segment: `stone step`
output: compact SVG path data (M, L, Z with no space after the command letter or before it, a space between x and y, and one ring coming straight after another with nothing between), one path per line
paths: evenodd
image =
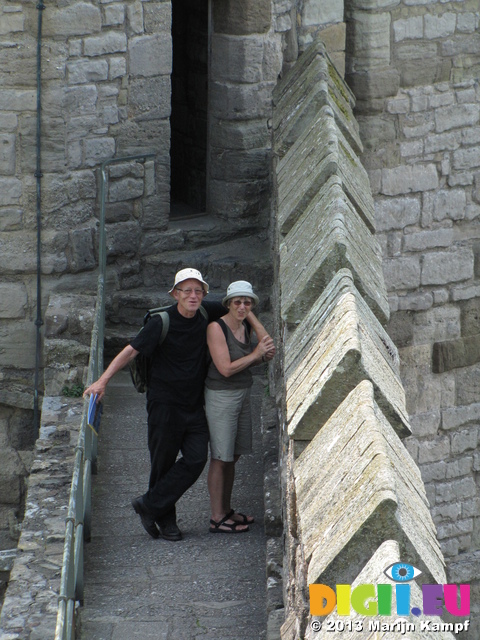
M270 310L270 291L273 281L273 271L271 263L269 240L260 234L213 244L215 238L211 237L210 245L190 250L162 250L158 255L147 258L143 270L144 280L148 286L127 290L107 293L107 322L105 340L105 359L112 357L130 340L134 337L142 325L144 315L148 309L171 304L174 302L168 292L173 285L175 274L178 270L188 266L198 269L209 284L210 290L207 299L221 301L229 283L235 280L249 280L260 297L259 312Z

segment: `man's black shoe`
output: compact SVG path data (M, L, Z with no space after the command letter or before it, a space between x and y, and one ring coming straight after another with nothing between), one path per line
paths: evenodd
M175 521L169 521L171 522L159 523L160 531L160 535L166 540L174 541L178 541L183 538L182 533Z
M137 514L140 516L141 522L144 528L151 537L155 539L159 537L160 533L157 527L155 522L155 518L150 514L145 506L142 495L132 501L132 506Z

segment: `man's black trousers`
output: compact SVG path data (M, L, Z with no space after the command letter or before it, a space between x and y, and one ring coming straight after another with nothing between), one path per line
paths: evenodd
M164 404L154 400L147 401L148 422L148 444L151 461L151 471L148 491L144 497L145 506L154 515L157 522L161 523L175 519L175 504L187 489L194 484L204 469L208 455L208 427L203 407L188 408L176 405ZM177 459L179 451L183 455Z

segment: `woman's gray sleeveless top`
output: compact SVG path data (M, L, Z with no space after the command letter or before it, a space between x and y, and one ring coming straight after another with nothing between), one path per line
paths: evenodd
M218 370L213 361L211 361L209 367L206 380L206 387L212 390L244 389L250 387L253 383L251 371L247 368L229 377L223 376ZM249 354L254 350L250 340L249 329L246 325L245 332L246 343L243 343L236 339L231 330L222 319L216 321L225 327L227 332L226 339L231 361L234 361Z

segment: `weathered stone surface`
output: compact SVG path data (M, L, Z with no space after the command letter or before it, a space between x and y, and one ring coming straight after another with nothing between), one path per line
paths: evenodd
M52 6L47 6L43 18L42 32L46 36L62 36L66 37L78 35L92 34L101 30L102 21L100 9L92 4L85 2L76 2L69 6L63 7L58 9Z
M300 322L320 293L339 269L345 267L350 269L357 287L374 313L382 324L388 320L389 310L381 265L381 250L374 237L356 213L342 189L341 182L336 176L332 176L319 191L300 218L284 239L280 246L279 274L282 281L282 316L290 324Z
M162 33L158 34L138 37L130 39L128 46L130 62L130 73L134 76L142 76L146 77L151 76L166 75L172 72L172 47L170 34Z
M25 312L27 307L28 297L26 288L24 284L20 282L16 283L0 283L0 318L16 318L25 317Z
M421 192L436 189L439 184L439 179L437 169L433 163L428 165L416 166L404 165L389 169L382 169L382 194L393 196L415 192Z
M271 19L271 4L270 0L237 0L239 1L228 5L216 3L213 7L214 32L219 33L238 35L256 33L266 33L270 27Z
M328 106L321 108L310 128L306 129L291 147L286 155L278 161L276 169L278 188L278 217L281 233L287 233L295 223L312 199L329 177L336 175L341 179L344 189L355 208L370 229L374 231L374 216L373 201L366 172L352 149L335 123L332 110Z
M467 367L480 362L480 332L479 334L442 342L436 342L433 344L432 361L432 371L435 373L442 373L456 368Z
M332 627L343 622L342 640L354 640L374 631L376 640L388 640L393 638L392 633L396 631L381 629L388 619L387 625L391 625L393 620L401 620L402 625L411 621L407 618L387 618L383 616L368 616L351 609L348 619L352 621L352 626L345 624L345 618L335 610L324 619L321 630L311 633L307 626L306 640L326 640L332 637ZM396 540L387 540L381 544L355 579L351 584L352 592L358 585L373 584L386 584L385 577L385 569L395 563L405 562L405 551ZM414 619L415 636L416 640L454 640L453 634L448 631L431 631L426 626L422 629L421 624L427 621L438 622L438 617L431 616L429 617L422 614ZM410 584L410 605L423 611L423 596L421 587L413 580ZM398 634L404 635L400 625L396 630ZM357 624L363 629L363 633L358 631ZM392 605L392 615L394 612L394 605ZM457 582L467 583L467 580Z
M245 83L261 82L263 79L264 40L258 35L243 37L235 37L220 35L214 35L212 41L211 71L215 78L226 81Z
M421 280L422 284L443 284L465 280L467 280L473 276L474 263L472 250L469 248L459 248L446 252L436 252L425 255L423 259Z
M39 437L35 446L35 456L29 478L25 503L25 513L16 557L11 573L0 617L0 637L5 638L25 638L27 630L30 638L50 638L54 634L58 603L65 531L65 521L70 491L74 458L84 401L64 398L44 398L42 406L42 423Z
M405 436L410 432L405 406L405 395L399 375L399 361L396 348L354 286L352 274L346 269L341 269L331 281L293 334L289 335L285 348L286 414L289 435L296 440L309 440L317 433L350 391L362 380L367 379L373 382L377 402L400 434Z
M335 68L327 53L321 35L299 59L297 63L276 86L273 97L275 106L273 121L275 152L282 157L299 136L312 125L320 108L329 105L333 111L336 123L357 155L363 150L358 130L358 125L352 114L356 99Z
M362 381L347 397L295 462L295 484L302 542L308 567L308 583L351 583L371 556L372 546L377 547L386 540L397 540L413 563L440 583L445 579L443 560L435 534L435 528L428 509L428 503L418 469L376 402L373 384L369 381Z

